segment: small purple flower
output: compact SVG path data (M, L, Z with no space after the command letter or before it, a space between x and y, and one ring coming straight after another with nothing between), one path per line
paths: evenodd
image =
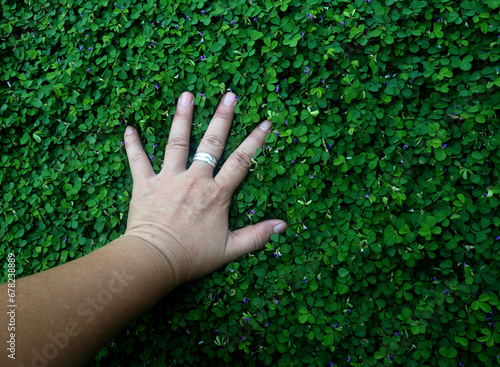
M349 309L347 309L347 313L350 314L351 314L351 310Z
M88 33L84 35L87 37L90 35Z
M242 335L241 340L244 341L245 339L244 335L243 337Z
M123 6L119 8L121 9L119 10L123 10Z
M160 85L155 85L155 87L157 90L160 89Z
M294 238L298 238L300 236L297 234L298 233L294 234Z
M304 73L307 74L308 74L309 70L304 70Z
M397 336L400 336L400 333L399 332L395 332L396 337Z
M214 332L215 333L219 333L219 330L215 329Z
M464 362L460 362L459 365L461 366L465 366Z
M442 20L442 18L440 18L436 21L441 22Z
M341 26L344 26L345 23L342 21L340 23Z
M206 60L206 58L203 54L203 56L200 56L200 60Z
M154 21L150 23L152 24L150 25L154 25Z
M162 21L161 26L164 26L164 22L163 23Z
M188 16L186 16L186 20L188 20L189 22L190 18L189 16Z
M279 85L276 85L275 88L275 92L278 92L279 90Z
M279 301L278 300L274 300L275 305L279 304Z
M89 46L88 51L92 51L92 47L90 47Z
M279 257L279 254L278 253L274 253L274 257L277 258Z
M157 146L157 144L153 144L153 148L156 148Z
M205 15L206 11L204 10L202 10L201 13L203 15Z
M446 290L442 292L446 295L450 294L449 293L449 291L447 288Z
M235 25L236 22L233 20L231 21L231 25Z
M63 238L63 242L66 242L67 238Z
M176 28L177 31L179 29L179 25L177 25L173 26Z
M293 161L290 163L295 164L296 163L295 160L291 160Z
M200 97L203 98L204 96L204 94L202 93L200 93Z
M256 22L259 20L257 19L259 18L255 17L252 19Z
M213 300L214 299L213 295L208 296L211 297L209 298Z
M244 303L248 303L249 302L248 298L245 297L243 301Z
M362 255L364 252L363 248L360 252Z
M390 355L388 355L388 360L391 361L392 360L392 356Z
M84 46L80 46L80 50L84 50Z
M87 72L91 72L91 68L89 68L88 67Z
M256 213L255 212L253 209L250 211L250 215L251 213L252 215Z
M288 123L287 119L286 121L285 119L285 125L289 124Z
M338 324L337 322L334 326L335 330L336 329L338 328Z
M494 327L494 322L491 322L489 325L490 327Z
M245 317L244 320L247 324L249 322L249 318L247 317Z
M366 198L370 198L370 195L368 194L365 195Z
M305 34L306 33L301 33L300 35L302 38Z
M408 149L408 145L405 144L403 147L404 149Z
M446 148L447 146L447 144L442 144L442 148Z
M297 143L297 139L295 137L293 140L294 143Z
M280 136L280 132L279 131L275 133L277 134L275 135Z
M496 240L500 240L500 236L496 236L495 239Z
M349 355L348 357L346 357L347 362L350 362L351 358Z
M327 148L331 148L333 146L329 143L327 143Z
M154 157L154 155L151 155L149 158L152 160Z
M306 283L306 278L304 277L302 281L304 283Z

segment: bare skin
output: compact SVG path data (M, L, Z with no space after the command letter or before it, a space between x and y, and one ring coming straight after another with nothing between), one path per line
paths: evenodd
M164 166L159 174L155 173L143 148L137 131L132 128L130 136L125 133L125 145L133 179L133 189L126 231L122 236L103 247L81 258L42 272L15 280L15 331L8 330L12 314L0 313L0 341L11 341L11 333L15 334L15 360L8 356L12 352L4 348L0 357L0 366L84 366L118 332L133 320L148 310L180 284L198 279L247 253L262 249L274 233L284 233L288 225L284 222L276 219L264 221L235 231L228 230L228 213L232 195L248 173L249 164L257 149L264 144L265 137L271 130L271 124L263 130L257 127L232 154L214 178L212 165L196 160L186 169L194 103L192 93L184 92L179 99L166 149ZM227 92L228 106L221 101L197 151L209 153L220 160L234 115L235 95ZM8 293L8 283L0 285L0 306L11 305Z

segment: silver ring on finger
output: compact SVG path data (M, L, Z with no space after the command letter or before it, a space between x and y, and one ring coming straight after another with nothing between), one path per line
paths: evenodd
M215 168L217 164L217 160L211 155L207 153L199 152L197 153L195 153L193 160L199 160L205 162L209 164L214 168Z

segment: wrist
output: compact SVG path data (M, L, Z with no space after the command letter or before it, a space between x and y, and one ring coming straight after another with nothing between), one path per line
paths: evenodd
M127 231L119 238L132 244L135 249L139 250L146 259L146 264L157 263L161 269L160 271L165 279L165 282L172 286L172 289L185 282L185 277L180 270L182 267L179 260L180 256L178 248L176 252L176 240L166 238L167 236L160 230L153 226L147 226L147 228L140 226Z

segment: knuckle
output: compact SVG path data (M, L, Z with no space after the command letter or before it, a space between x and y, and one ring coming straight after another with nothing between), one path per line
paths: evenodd
M249 168L249 163L247 157L247 155L240 151L237 150L231 155L233 163L236 167L236 168L241 169L248 170Z
M224 147L224 143L223 139L219 136L215 135L209 135L205 137L205 142L212 146L213 147L217 150L223 149Z
M129 162L130 166L134 167L138 167L147 163L145 157L139 154L134 154L129 158Z
M231 117L229 112L224 109L219 109L221 108L217 109L213 116L214 119L229 120L230 118Z
M167 149L188 149L189 147L189 143L186 139L179 136L175 136L170 138L167 143Z

